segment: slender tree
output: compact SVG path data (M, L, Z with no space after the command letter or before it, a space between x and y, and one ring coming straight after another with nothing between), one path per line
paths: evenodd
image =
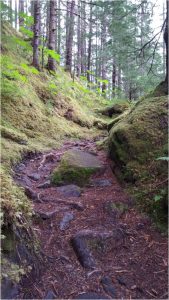
M86 22L85 24L86 16L86 3L83 1L81 5L81 26L80 24L81 32L81 40L80 44L81 43L80 47L81 51L81 74L86 75Z
M166 16L165 30L164 33L164 39L166 47L166 73L165 82L169 83L168 82L168 62L169 64L168 57L168 53L169 55L168 50L169 52L168 45L168 28L169 24L168 26L169 20L169 1L167 0L166 1L166 11L167 9Z
M103 14L102 21L101 38L102 54L102 80L106 80L106 61L105 52L106 36L106 16L104 11ZM102 84L102 92L105 93L106 89L106 84L104 81Z
M77 26L77 76L79 77L81 73L81 30L80 26L81 24L80 20L81 6L81 2L82 1L78 0L78 14L77 19L78 17Z
M74 17L75 1L72 0L70 4L68 0L67 11L68 9L67 15L68 19L67 20L67 34L66 51L66 64L65 68L67 72L68 71L71 72L72 64L72 50L73 44L74 26ZM70 8L70 12L69 10Z
M56 44L56 18L57 6L57 2L54 0L50 0L49 6L50 4L50 8L49 27L49 37L48 48L51 50L55 50ZM56 62L54 58L50 55L48 57L48 62L47 66L48 70L53 71L57 70L56 69Z
M57 51L59 55L61 52L61 2L62 1L58 0L58 32L57 47Z
M18 17L18 13L17 0L15 0L15 29L17 29Z
M34 30L33 47L33 66L37 68L38 69L40 68L39 61L39 48L38 50L39 45L40 29L40 0L35 0L34 3Z
M112 78L112 96L115 97L116 82L116 67L115 63L113 63Z
M25 12L24 5L24 0L19 0L19 13L21 14ZM23 26L24 24L24 20L23 16L20 15L19 18L19 26Z
M90 74L91 64L91 60L92 44L92 5L90 7L90 12L89 27L89 34L88 49L87 65L87 79L89 83L90 81L90 76L91 78ZM92 2L90 3L92 4Z

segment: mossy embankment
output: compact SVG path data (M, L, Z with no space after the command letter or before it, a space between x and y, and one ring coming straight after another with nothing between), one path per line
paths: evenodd
M156 97L143 99L137 102L130 112L122 118L117 121L111 129L109 134L108 145L110 156L114 162L114 168L119 177L129 183L129 191L139 200L139 204L154 217L157 223L162 224L166 224L167 218L167 162L165 158L168 154L167 134L168 126L168 116L167 112L168 108L167 97L163 96L161 97Z
M6 262L6 258L14 257L16 253L11 255L9 249L3 249L3 246L8 242L4 232L8 229L17 235L18 229L20 227L27 232L28 236L32 236L29 231L32 217L32 206L30 201L25 195L24 190L17 186L12 179L12 166L21 160L22 156L28 152L45 151L51 148L58 148L67 139L74 139L87 138L98 135L98 129L93 126L95 120L100 119L94 111L96 105L101 108L107 105L107 101L93 92L87 89L82 81L76 78L74 79L59 66L55 74L51 74L45 69L40 72L31 66L32 54L32 48L29 42L24 40L23 36L10 27L9 24L4 22L2 26L1 64L2 68L1 89L1 138L1 156L2 160L1 175L2 188L1 192L2 202L1 208L2 230L2 236L5 242L2 245L2 252L4 259L2 259L2 273L3 277L12 277L12 280L19 280L19 275L23 275L23 269L14 264L14 270L10 269L12 265ZM19 237L23 236L20 232Z

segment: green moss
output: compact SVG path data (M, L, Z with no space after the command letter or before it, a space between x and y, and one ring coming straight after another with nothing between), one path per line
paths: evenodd
M167 178L167 164L157 160L158 157L167 155L167 140L168 122L167 101L167 97L155 97L157 98L144 99L138 101L128 114L114 125L110 131L109 140L108 138L109 153L116 165L116 171L120 179L133 183L137 186L138 192L143 193L142 198L142 207L147 210L146 200L144 197L144 191L149 189L150 195L150 199L148 207L150 207L149 212L151 211L151 215L160 214L159 204L154 204L153 198L158 188L158 183L161 187L161 183ZM161 197L161 202L165 202L164 197ZM163 208L163 215L165 214ZM164 187L165 189L165 182Z
M62 162L61 166L55 169L52 175L52 183L56 185L64 184L68 184L73 183L78 185L83 186L87 183L88 183L90 177L94 172L95 170L91 168L87 168L71 166L66 164L66 162Z

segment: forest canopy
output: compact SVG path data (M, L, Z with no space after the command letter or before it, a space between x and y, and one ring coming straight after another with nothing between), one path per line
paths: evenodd
M81 78L88 89L94 90L100 95L104 95L107 99L116 98L123 98L136 99L154 89L159 83L165 79L166 71L166 48L163 36L166 26L166 2L160 4L158 2L144 0L132 1L127 0L113 1L98 0L84 1L80 0L64 1L59 0L53 1L8 0L2 2L1 7L2 19L10 22L12 26L21 31L25 38L26 43L22 47L33 47L33 55L32 64L39 70L47 67L50 71L55 71L59 63L62 66L70 73L72 77L76 76ZM159 7L161 11L157 12Z

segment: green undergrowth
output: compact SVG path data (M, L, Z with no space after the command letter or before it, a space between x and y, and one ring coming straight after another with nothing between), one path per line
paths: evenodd
M77 139L93 137L99 134L98 129L92 125L97 116L94 110L95 106L102 107L107 105L107 101L93 92L88 90L82 81L78 79L73 80L69 74L65 72L59 65L55 74L51 74L46 70L39 72L31 65L32 57L32 48L29 42L24 40L22 35L11 28L5 21L2 25L1 68L1 112L2 116L1 121L1 159L2 163L1 174L2 189L1 194L2 201L1 210L2 236L5 239L4 229L10 228L14 229L22 225L24 229L31 224L32 206L31 202L25 195L24 190L16 185L12 178L13 173L12 166L20 161L25 153L32 151L45 151L52 148L59 148L66 139ZM4 263L2 274L13 279L14 273L9 264ZM20 268L16 268L17 279ZM5 263L6 257L3 261Z

